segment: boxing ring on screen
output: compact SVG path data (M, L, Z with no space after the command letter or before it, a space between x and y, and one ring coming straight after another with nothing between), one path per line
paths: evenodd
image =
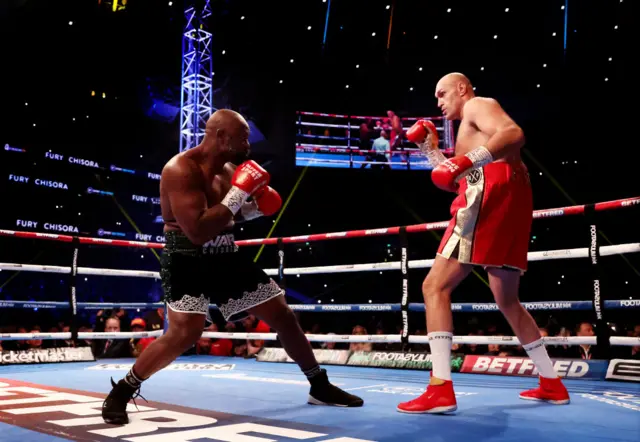
M364 116L298 111L297 116L296 166L340 168L386 168L394 170L428 170L432 168L425 155L412 143L406 140L405 133L410 126L403 126L399 133L388 124L389 117L379 116ZM412 123L421 119L427 119L435 124L439 137L439 147L446 156L452 154L454 145L453 123L440 116L432 117L403 117L400 121ZM387 139L379 145L389 147L373 149L375 140L380 138ZM368 125L367 134L363 134L363 125Z

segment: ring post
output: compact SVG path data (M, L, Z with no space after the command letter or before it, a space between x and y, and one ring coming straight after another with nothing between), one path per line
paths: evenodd
M74 236L71 242L72 248L72 257L71 270L69 278L69 294L70 316L70 325L71 339L75 341L78 337L77 314L77 293L76 286L78 270L78 255L80 242L78 237Z
M403 328L402 326L401 340L403 348L403 351L406 351L409 341L409 299L408 276L408 239L406 227L400 227L399 232L401 251L401 261L402 287L401 312Z
M278 238L277 242L279 262L278 267L278 272L279 284L282 289L285 289L284 263L284 243L282 238Z
M594 204L585 205L584 211L590 236L590 245L588 250L589 258L589 273L593 296L592 300L592 304L596 320L597 351L602 359L610 359L611 350L610 341L610 333L605 314L605 300L603 296L602 272L600 262L601 257L600 252L599 233L596 221L596 212Z
M349 160L350 168L354 168L353 161L353 153L351 145L351 115L347 115L347 149L349 153Z
M168 303L165 299L164 306L163 325L163 334L166 334L168 330L169 326L168 318L169 310Z

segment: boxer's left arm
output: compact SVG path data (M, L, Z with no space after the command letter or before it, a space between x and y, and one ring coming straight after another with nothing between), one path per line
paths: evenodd
M258 212L256 204L254 200L245 202L241 208L234 217L229 226L230 228L234 225L243 223L262 216L262 214ZM225 173L229 181L234 174L237 167L234 163L226 163L224 167Z
M245 210L245 206L251 205L251 201L246 201L240 211L238 211L228 226L230 229L233 225L242 223L249 220L244 217ZM232 176L233 176L237 167L234 163L226 163L224 167L224 171L227 178L230 182Z
M471 170L476 169L508 155L520 149L524 144L524 134L521 128L509 117L496 100L478 97L470 100L464 106L464 120L476 127L490 138L483 145L475 147L464 155L460 155L445 161L434 168L431 175L433 183L439 188L448 191L457 192L459 180L465 177Z
M235 216L232 222L234 224L253 220L266 215L268 216L276 212L280 207L282 203L279 194L269 186L262 191L258 192L253 196L251 201L245 202L238 213ZM229 177L232 177L237 166L231 163L227 163L225 166L225 170Z
M464 108L464 116L470 123L474 125L483 133L489 136L488 141L483 145L488 150L493 160L497 160L517 151L522 148L525 142L524 134L521 128L516 124L495 99L478 97L467 102Z

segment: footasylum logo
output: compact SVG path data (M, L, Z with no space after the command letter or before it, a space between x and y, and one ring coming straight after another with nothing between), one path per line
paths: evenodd
M128 441L139 442L156 440L160 441L183 442L198 440L244 440L249 438L253 441L312 440L316 442L347 440L362 442L375 442L367 439L347 438L356 434L358 428L335 428L303 423L267 419L194 408L159 402L147 402L128 409L130 424L121 426L106 425L101 417L101 409L105 395L96 393L34 384L8 379L0 379L0 392L10 395L10 401L0 401L0 422L59 437L62 433L67 440L101 442Z

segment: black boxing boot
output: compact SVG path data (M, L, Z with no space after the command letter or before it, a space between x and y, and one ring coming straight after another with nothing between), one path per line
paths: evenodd
M308 377L311 387L308 399L308 404L317 405L322 405L346 407L361 407L364 403L361 398L346 392L330 383L325 369L320 369L317 374Z
M139 395L140 387L133 387L127 383L124 379L120 380L117 384L111 378L111 383L113 388L103 403L102 410L102 416L105 423L123 425L129 423L128 415L126 411L127 405L131 399L134 399L134 403L135 405L135 400Z

